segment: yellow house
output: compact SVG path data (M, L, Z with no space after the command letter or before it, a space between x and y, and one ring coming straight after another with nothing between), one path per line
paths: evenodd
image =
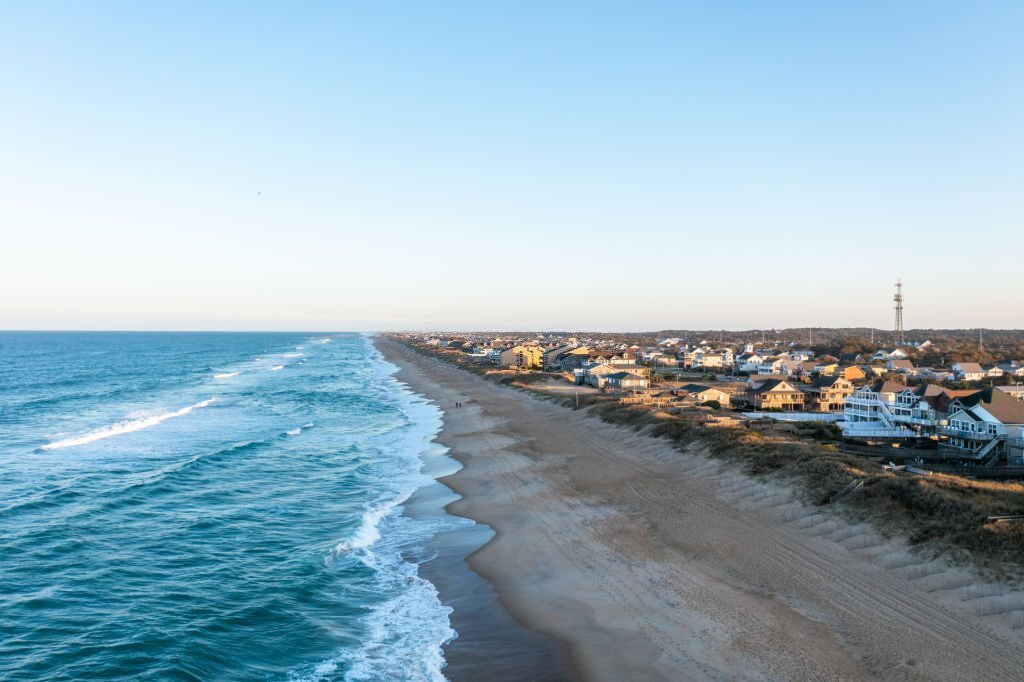
M535 369L542 369L543 363L544 349L538 345L518 345L499 353L498 363L499 367L504 368Z
M836 372L838 368L838 363L826 363L814 366L813 371L822 376L833 376Z

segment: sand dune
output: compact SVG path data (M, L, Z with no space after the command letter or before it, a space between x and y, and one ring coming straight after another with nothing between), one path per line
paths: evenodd
M526 625L566 642L581 678L592 680L768 679L1023 680L1024 593L982 581L968 571L915 555L900 541L883 538L869 524L852 524L825 510L804 505L783 486L754 478L698 452L680 453L667 444L501 386L382 338L379 347L403 369L400 378L439 403L447 414L441 440L466 467L445 481L465 498L453 504L452 511L489 524L497 531L496 538L471 557L471 566L496 586L509 610Z

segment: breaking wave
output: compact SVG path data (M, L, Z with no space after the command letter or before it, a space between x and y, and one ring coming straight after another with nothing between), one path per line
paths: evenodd
M42 446L42 450L53 450L82 445L112 437L134 432L155 426L169 419L184 416L196 409L204 408L217 400L216 396L172 412L122 421L112 425L88 432L82 435L53 442Z

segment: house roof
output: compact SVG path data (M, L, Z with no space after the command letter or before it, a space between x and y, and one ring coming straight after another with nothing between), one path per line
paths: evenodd
M876 393L901 393L906 387L904 384L887 380L885 381L878 381L871 385L870 389Z
M960 398L956 401L966 408L981 407L1004 424L1024 424L1024 402L1017 399L1005 392L988 388Z
M792 388L784 379L771 379L764 382L752 389L752 393L764 393L779 390L787 392L799 392L798 389Z
M982 373L985 371L979 363L973 362L963 362L961 363L957 363L959 367L961 372L966 373Z
M680 387L678 390L686 391L688 393L699 393L710 390L715 390L723 392L715 388L697 384L687 384Z
M621 371L605 375L606 380L612 379L619 380L630 377L638 379L644 379L641 375L631 372Z
M813 382L813 387L818 389L825 388L830 388L838 382L844 382L848 384L849 382L841 376L831 376L827 377L820 377Z
M914 366L911 360L907 359L896 359L890 361L891 366L896 369L914 369Z

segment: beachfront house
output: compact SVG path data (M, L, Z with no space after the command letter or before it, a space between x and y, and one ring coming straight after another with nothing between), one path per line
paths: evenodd
M1024 445L1024 403L1003 391L990 388L954 400L950 405L950 413L946 425L939 429L939 434L945 439L939 442L943 450L978 460L1006 453L1012 462L1019 463Z
M538 345L531 344L529 345L517 345L503 351L498 354L498 367L505 369L541 369L543 366L544 349Z
M635 373L627 371L619 371L604 375L603 387L618 392L646 389L649 385L649 380L645 377Z
M806 410L811 412L832 413L842 412L845 404L845 399L853 394L854 388L852 383L840 376L826 376L818 379L810 386L804 389L806 396Z
M683 393L688 401L700 404L711 402L716 402L723 407L728 407L731 402L730 395L722 390L712 387L696 384L687 384L676 389L677 394Z
M774 411L802 411L805 403L805 393L783 379L769 379L764 381L754 383L747 388L746 394L747 402L757 410Z

